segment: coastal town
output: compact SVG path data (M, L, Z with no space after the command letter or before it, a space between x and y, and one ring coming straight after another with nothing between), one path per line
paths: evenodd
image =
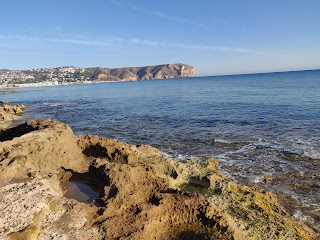
M122 81L149 80L154 79L177 78L194 77L195 73L194 67L181 63L176 64L168 64L152 66L116 68L104 68L100 67L88 68L81 68L72 66L68 66L51 68L39 68L28 70L16 70L0 69L0 87L23 87L42 86L63 85L85 83L99 82Z
M0 86L4 87L29 86L33 86L42 85L44 86L49 85L63 85L73 83L81 83L85 82L86 78L85 74L85 68L80 68L69 66L64 67L50 68L40 68L28 70L9 70L5 69L0 71Z

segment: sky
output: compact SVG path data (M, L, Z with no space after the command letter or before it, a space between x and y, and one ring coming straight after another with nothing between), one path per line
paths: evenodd
M185 63L195 67L197 76L311 69L320 68L320 0L164 0L160 1L152 0L30 0L5 0L1 2L0 27L0 69L28 69L44 67L72 66L83 67L121 67L155 65L169 63Z

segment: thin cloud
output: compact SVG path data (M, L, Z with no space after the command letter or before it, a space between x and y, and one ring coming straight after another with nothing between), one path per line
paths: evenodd
M110 3L114 5L119 7L120 6L131 9L131 10L147 15L153 16L164 19L168 21L176 22L176 23L192 25L200 28L207 29L208 29L207 25L185 18L173 16L167 14L163 12L157 11L152 11L142 7L135 5L130 5L124 4L119 0L109 0Z
M29 41L42 41L66 43L78 44L82 45L109 46L118 46L121 39L115 37L107 40L94 40L86 38L80 37L69 37L62 35L60 36L62 37L45 37L45 38L21 35L0 35L0 39L8 40Z
M124 1L116 0L109 0L110 3L115 6L119 7L128 8L132 10L146 15L153 16L164 19L168 21L176 22L177 23L191 25L207 30L209 29L208 25L186 18L178 17L166 14L166 13L158 11L154 11L135 5L129 5L124 3ZM215 21L221 24L226 24L229 22L224 19L216 18L215 17Z
M177 44L179 45L175 45L180 48L195 49L204 50L217 51L221 52L226 51L239 52L243 53L260 54L262 55L267 54L266 52L253 50L249 49L239 48L230 47L226 46L205 45L193 45Z
M12 54L17 55L25 55L42 56L56 56L73 57L77 57L81 55L77 54L65 54L51 53L47 53L31 52L13 52L3 51L5 52L0 52L0 54L4 54L3 55L7 54L12 55Z
M190 20L185 18L171 16L165 13L158 11L151 11L144 8L139 7L135 5L130 6L130 8L134 11L149 15L154 16L170 21L176 22L182 24L186 24L196 26L204 29L208 29L208 27L204 24L199 23L195 21Z
M158 46L163 47L169 46L164 42L162 42L150 40L134 38L133 39L129 39L127 42L135 44L151 46L160 47Z
M172 43L157 41L153 41L142 39L132 39L128 41L135 44L136 44L159 47L176 48L194 49L210 51L221 52L228 52L226 51L235 52L245 53L256 54L260 54L262 55L267 54L266 52L249 49L239 48L230 47L226 46L204 45L198 44L182 44Z
M112 42L106 41L84 40L80 39L66 38L45 38L44 40L52 42L70 43L84 45L107 46L116 46L118 45Z
M97 57L119 57L122 55L116 54L96 54Z
M23 35L0 35L0 39L11 40L19 40L24 41L37 40L37 38Z
M121 4L120 1L121 0L110 0L109 2L113 3L112 4L117 6Z
M0 44L0 48L9 49L16 49L21 47L17 45L7 44Z
M192 49L209 51L218 52L234 52L252 54L257 54L261 55L270 54L263 51L236 47L222 46L209 45L197 44L188 44L167 42L136 38L130 38L110 37L106 39L92 39L81 37L65 37L45 38L25 36L13 35L0 35L0 39L5 39L25 41L45 41L49 42L62 43L82 45L92 46L109 47L124 47L128 46L137 45L152 47L171 48L177 48Z
M4 52L0 52L0 54L6 55L4 54L17 55L33 55L38 56L42 55L40 53L32 52L16 52L2 51Z

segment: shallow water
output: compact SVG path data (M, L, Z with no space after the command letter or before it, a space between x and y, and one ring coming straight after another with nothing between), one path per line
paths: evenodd
M67 181L64 185L64 186L67 190L67 191L64 196L67 198L72 199L74 199L80 202L88 203L92 204L94 200L95 199L99 197L99 193L95 192L89 185L82 183L74 181Z
M30 88L22 89L23 92L4 96L7 100L18 103L23 103L30 106L26 114L32 117L56 119L70 124L76 134L95 134L136 144L151 144L170 156L179 159L216 157L220 162L220 170L240 183L254 184L281 194L289 194L288 206L297 217L309 219L310 223L320 227L320 82L320 71L303 71L296 72L246 75L129 82Z

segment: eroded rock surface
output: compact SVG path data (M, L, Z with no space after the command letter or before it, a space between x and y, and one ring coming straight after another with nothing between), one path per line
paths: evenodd
M0 106L0 131L9 127L13 121L21 119L20 113L21 114L26 108L26 106L22 105L23 104L13 105L9 105L8 102L4 101L2 101L2 106Z
M180 163L167 158L158 150L150 146L142 145L132 145L115 140L92 136L74 136L69 126L60 122L45 120L34 120L3 132L0 141L0 220L0 239L317 239L317 235L313 230L292 218L270 193L236 184L217 171L215 159L210 159L205 166L192 162L188 164ZM64 194L69 190L64 186L69 181L82 183L91 186L99 195L91 204L65 198Z

